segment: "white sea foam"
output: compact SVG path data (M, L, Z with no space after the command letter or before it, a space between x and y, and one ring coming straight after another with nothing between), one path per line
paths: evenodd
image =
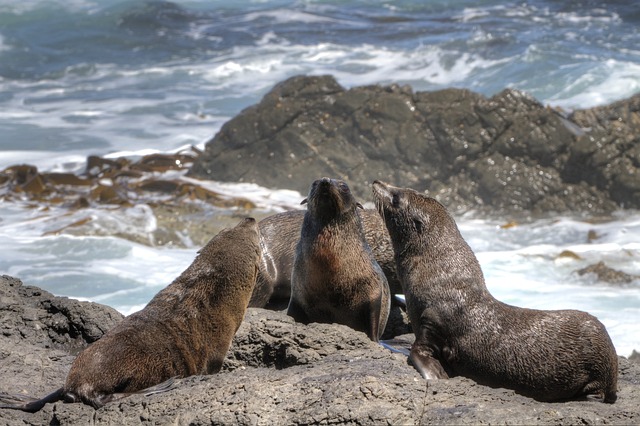
M590 9L588 14L577 12L563 12L554 14L555 19L573 24L587 24L596 22L599 23L614 23L622 21L620 16L616 13L612 13L604 9Z
M196 184L227 197L234 198L241 196L251 201L260 209L270 211L283 211L296 209L300 209L300 203L304 197L299 192L291 190L275 189L268 189L252 183L229 183L213 181L204 181L190 178L183 176L179 176L184 181Z
M243 21L253 21L261 19L267 19L275 25L282 24L300 23L311 24L331 23L342 22L347 22L349 21L338 20L312 13L302 11L298 11L287 8L288 9L277 9L248 13L243 16Z
M611 59L597 64L587 73L577 78L546 101L551 104L570 109L584 108L585 105L592 106L605 105L619 99L622 93L634 94L640 91L640 64Z
M619 354L627 356L640 346L640 331L629 332L640 322L640 278L623 287L598 282L595 276L586 275L580 276L576 271L601 260L611 267L640 277L640 220L637 212L620 213L618 220L601 223L591 223L569 218L546 219L503 229L497 221L459 220L460 230L475 252L482 266L489 289L497 299L513 305L537 309L576 309L586 311L598 317L606 326ZM557 257L564 251L574 252L581 259ZM597 237L591 243L587 243L589 232Z

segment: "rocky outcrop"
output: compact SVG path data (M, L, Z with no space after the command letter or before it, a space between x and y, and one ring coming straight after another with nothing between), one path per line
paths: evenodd
M414 92L407 86L369 86L344 89L330 76L293 77L277 85L256 105L249 107L225 124L190 169L190 176L230 182L254 182L267 187L296 189L305 195L311 182L321 176L339 177L348 181L356 194L366 200L370 200L369 185L377 179L427 192L458 213L469 210L492 212L609 212L619 207L640 208L640 95L610 106L575 112L567 116L516 90L506 90L490 98L466 90L450 89L432 92Z
M593 401L574 401L559 403L541 403L506 390L485 387L463 378L426 382L408 364L404 355L391 352L372 342L363 334L341 325L319 324L302 325L280 312L250 308L232 344L221 373L209 376L196 376L179 380L176 388L166 393L151 396L135 395L110 403L98 410L82 404L51 403L38 413L32 414L0 409L0 423L33 425L50 424L192 424L381 424L589 424L598 423L631 424L640 422L640 365L620 356L619 400L611 405ZM55 297L37 288L25 286L18 280L5 276L0 278L0 316L2 320L0 340L0 391L43 395L61 386L73 358L72 353L118 321L120 316L111 309L100 305ZM397 345L410 345L413 336L406 335L396 338Z
M26 164L14 165L0 171L0 200L19 203L27 203L49 212L62 208L70 213L61 221L54 221L44 235L112 235L151 246L170 245L183 247L205 245L213 235L228 226L235 226L238 218L229 216L230 209L259 219L266 214L257 210L255 204L240 195L225 195L206 188L193 179L184 179L182 175L194 160L195 149L173 154L151 154L134 160L124 157L111 159L94 156L87 157L86 169L78 174L46 172L39 171L35 166ZM128 225L120 227L105 227L91 210L113 210L123 211L132 208L133 215L140 214L144 217L149 210L153 213L155 226L138 233L129 216L124 220ZM111 234L103 228L114 229Z

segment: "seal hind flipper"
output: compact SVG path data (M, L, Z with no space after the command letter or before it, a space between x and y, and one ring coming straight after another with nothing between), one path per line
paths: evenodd
M174 376L165 381L153 386L133 392L117 393L101 395L98 399L96 408L99 408L107 403L133 395L142 394L146 397L170 391L177 387L175 380L180 376Z
M150 396L155 394L162 393L175 389L178 385L174 382L179 376L174 376L163 382L153 386L141 390L135 393L145 394L143 396Z
M48 403L63 400L65 396L65 392L64 388L59 388L59 389L40 399L38 399L25 395L12 395L4 394L0 395L0 408L7 409L14 409L32 413L34 413L40 410Z

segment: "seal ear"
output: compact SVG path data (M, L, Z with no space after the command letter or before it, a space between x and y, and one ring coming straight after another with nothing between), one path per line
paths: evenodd
M356 207L364 210L364 208L361 203L357 202L356 203Z
M302 200L300 204L301 205L307 204L308 200L307 198L306 198Z

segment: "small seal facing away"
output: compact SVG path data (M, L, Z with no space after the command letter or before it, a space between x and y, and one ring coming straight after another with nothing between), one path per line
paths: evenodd
M291 291L291 277L296 247L300 237L302 225L306 212L302 210L297 210L274 214L267 217L259 222L260 239L262 252L262 258L255 287L248 306L273 309L286 309L290 299ZM377 211L372 209L363 209L358 212L361 219L365 238L376 260L385 274L392 293L401 293L402 289L397 277L393 251L386 227Z
M203 247L191 265L167 287L162 290L140 311L130 315L101 338L81 352L72 364L64 386L51 394L41 399L0 395L0 407L36 412L47 403L62 400L66 402L81 402L98 408L111 401L131 394L162 391L169 387L173 377L184 377L197 374L211 374L219 371L234 336L243 319L256 278L260 256L258 225L254 218L247 218L231 229L223 230Z
M442 205L434 199L410 189L400 188L377 181L372 184L375 202L387 226L393 245L399 278L404 289L408 314L416 339L411 349L409 360L426 379L461 375L491 387L504 387L541 401L552 401L594 395L611 404L616 400L618 367L616 352L604 325L590 314L575 310L544 311L510 306L495 299L487 290L480 266L473 252L462 237L453 219Z
M390 308L389 288L385 275L375 259L366 241L357 209L362 207L355 199L346 182L324 177L313 182L308 196L302 203L307 205L299 241L296 248L291 280L291 297L287 313L299 322L340 323L367 334L373 341L378 341L385 328Z

